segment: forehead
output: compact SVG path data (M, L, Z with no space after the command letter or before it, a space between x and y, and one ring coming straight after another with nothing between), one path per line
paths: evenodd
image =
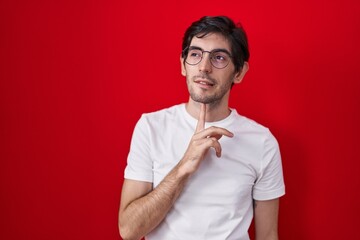
M206 51L210 51L214 49L225 49L231 52L231 49L229 41L221 34L217 33L211 33L199 38L195 36L191 41L190 46L194 46L199 47L202 49Z

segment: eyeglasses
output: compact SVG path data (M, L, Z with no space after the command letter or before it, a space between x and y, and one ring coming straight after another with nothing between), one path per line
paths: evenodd
M210 51L206 51L196 47L190 47L186 56L185 61L187 64L191 65L195 65L199 64L202 60L205 52L210 54L209 55L210 61L213 67L220 69L224 68L228 65L231 60L231 55L225 50L221 49L217 49ZM187 49L183 50L186 51Z

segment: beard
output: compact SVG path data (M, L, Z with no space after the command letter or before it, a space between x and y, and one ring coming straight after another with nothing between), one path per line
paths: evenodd
M199 76L195 76L191 78L188 76L186 77L187 81L187 84L189 92L191 99L195 101L196 102L207 104L215 104L221 101L225 95L231 88L232 84L232 80L227 81L227 82L222 85L219 85L217 81L207 75L203 75ZM192 84L196 78L201 78L206 79L216 86L218 88L213 90L209 90L209 91L213 91L213 93L208 93L208 91L203 89L201 93L195 91L195 90Z

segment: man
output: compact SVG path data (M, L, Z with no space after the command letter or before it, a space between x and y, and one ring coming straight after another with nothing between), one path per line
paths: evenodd
M277 226L278 219L279 197L285 193L280 154L277 142L268 129L238 114L236 110L229 108L228 103L230 91L233 85L241 82L248 69L249 54L246 34L242 28L236 25L228 17L204 17L192 24L185 33L183 41L181 59L181 71L186 80L190 96L187 103L178 105L156 112L142 115L134 130L122 192L119 214L119 222L120 234L124 240L141 238L162 240L198 240L249 239L248 229L254 215L256 239L278 239Z

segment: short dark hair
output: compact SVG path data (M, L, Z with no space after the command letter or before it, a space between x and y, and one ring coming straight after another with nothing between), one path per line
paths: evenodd
M201 38L211 33L220 33L230 42L231 46L231 50L232 60L234 64L236 72L240 71L244 64L244 62L249 60L250 55L248 46L248 42L246 33L244 29L240 23L236 24L229 17L223 16L205 16L194 22L190 26L186 31L183 38L182 49L182 57L185 61L187 55L190 44L194 36Z

